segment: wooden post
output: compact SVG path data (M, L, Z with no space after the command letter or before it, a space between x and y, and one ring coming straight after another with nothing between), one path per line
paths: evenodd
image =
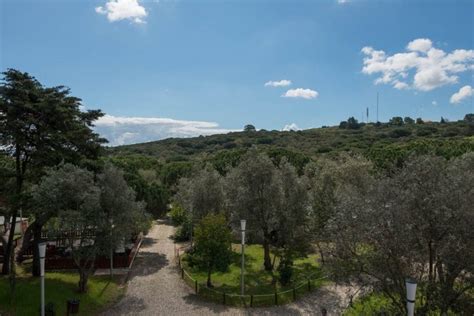
M226 302L226 294L227 293L223 292L223 303L225 306Z
M275 292L275 305L278 305L278 293L276 289Z
M308 291L311 291L311 286L310 279L308 279Z
M198 292L198 282L199 281L195 280L195 289L196 295Z
M184 268L181 268L181 274L183 280L184 278Z
M250 307L253 307L253 293L250 298Z
M296 290L294 286L293 288L293 299L295 302L296 298Z

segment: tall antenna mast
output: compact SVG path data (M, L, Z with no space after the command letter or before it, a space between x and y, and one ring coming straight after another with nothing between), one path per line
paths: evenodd
M366 113L367 125L369 122L369 107L367 107L366 109Z
M377 91L377 105L376 110L377 122L379 122L379 94Z

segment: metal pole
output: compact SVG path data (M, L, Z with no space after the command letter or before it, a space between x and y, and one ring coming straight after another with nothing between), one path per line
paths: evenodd
M243 296L245 292L244 291L244 279L245 259L244 254L245 240L245 236L246 220L241 220L241 239L242 237L241 246L242 253L241 268L241 295Z
M41 243L38 245L39 251L40 265L40 269L41 289L41 316L45 316L45 288L44 284L45 280L45 263L46 247L46 243Z
M244 264L245 260L244 253L244 232L242 232L242 246L241 244L242 252L241 269L241 295L244 295L244 268L245 270Z

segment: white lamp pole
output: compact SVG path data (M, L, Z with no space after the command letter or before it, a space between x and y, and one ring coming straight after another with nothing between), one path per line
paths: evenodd
M38 244L39 252L40 264L40 268L41 288L41 316L45 316L45 290L44 286L45 270L45 260L46 248L47 242L43 242Z
M416 293L417 282L413 279L407 278L405 284L406 284L407 304L407 315L410 316L414 316L415 305Z
M244 261L245 263L244 254L245 238L246 220L241 220L241 239L242 237L241 246L242 253L241 270L241 295L244 295Z

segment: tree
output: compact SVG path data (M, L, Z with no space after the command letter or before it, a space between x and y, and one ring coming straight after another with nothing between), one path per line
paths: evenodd
M416 124L424 124L424 122L422 118L417 118L416 120Z
M410 158L403 167L390 175L374 177L368 173L363 186L344 183L338 191L335 216L329 221L333 247L327 266L335 275L362 278L390 298L397 313L406 313L404 278L408 276L415 278L419 284L419 291L423 298L417 304L420 314L459 312L466 307L470 299L468 293L474 286L474 255L471 250L474 246L474 234L472 230L474 219L472 208L474 193L474 155L470 153L449 161L439 157L422 156Z
M264 252L264 264L265 270L272 271L272 265L270 255L270 246L272 242L272 231L276 230L277 224L278 201L280 186L278 182L279 179L276 168L270 159L266 155L260 154L255 148L251 148L248 152L239 165L228 173L226 180L226 194L229 208L233 222L237 222L241 219L247 219L249 227L254 227L262 241Z
M312 239L318 247L323 264L325 260L325 250L324 245L330 242L330 236L328 232L328 224L336 213L337 198L343 184L352 183L354 187L363 188L365 184L368 173L372 171L373 167L371 162L359 156L340 155L332 159L322 159L314 163L308 165L305 170L305 174L309 181L310 193L309 191L311 205L307 222L312 234Z
M67 232L67 246L72 250L72 257L80 274L79 287L79 292L87 292L87 281L94 268L95 259L99 254L107 255L120 244L129 239L135 234L146 229L147 220L142 203L135 202L135 194L126 183L121 172L111 166L107 166L102 174L98 175L98 182L94 181L94 173L70 164L66 164L48 171L39 184L31 189L36 212L43 215L49 212L51 217L56 217L59 224L58 233Z
M474 123L474 113L469 113L465 115L463 120L468 123Z
M3 81L0 87L0 143L4 152L15 160L15 191L10 201L12 225L4 249L4 256L3 273L8 274L13 263L13 240L15 232L15 222L19 209L26 206L23 194L24 183L28 175L32 180L40 178L43 167L54 165L62 161L78 162L82 160L96 159L99 153L101 143L105 141L91 130L93 122L103 114L98 110L80 111L81 99L69 95L71 90L62 86L47 88L43 87L36 79L28 74L10 68L4 74ZM37 246L36 239L35 250L34 273L39 273ZM31 228L37 230L41 228L42 223L35 221Z
M404 123L403 119L401 118L403 117L396 116L394 117L393 117L389 120L389 124L391 125L398 126L402 126Z
M278 184L282 186L279 196L275 196L279 201L276 216L277 224L274 231L272 243L277 248L281 260L278 268L280 272L280 282L284 285L288 284L292 276L292 270L294 259L298 257L306 256L311 248L308 220L308 216L309 202L306 177L298 177L296 169L288 162L284 160L280 164L278 175L279 179Z
M189 217L194 224L209 213L218 213L223 212L225 200L224 196L222 176L215 170L209 166L207 167L196 172L192 177L186 178L181 178L179 181L177 193L175 196L175 201L187 211Z
M410 116L409 118L408 116L404 118L404 122L405 124L410 125L415 123L415 119L414 121Z
M352 129L358 129L360 128L360 124L359 124L358 120L353 117L349 117L351 118L348 118L347 123L347 128Z
M250 124L248 124L244 126L244 132L255 132L256 130L255 126Z
M222 271L228 270L227 269L230 264L232 252L231 250L232 234L230 229L223 214L208 214L198 224L195 231L195 244L194 251L192 254L192 262L202 269L207 271L207 286L212 288L211 277L212 272L217 270Z

